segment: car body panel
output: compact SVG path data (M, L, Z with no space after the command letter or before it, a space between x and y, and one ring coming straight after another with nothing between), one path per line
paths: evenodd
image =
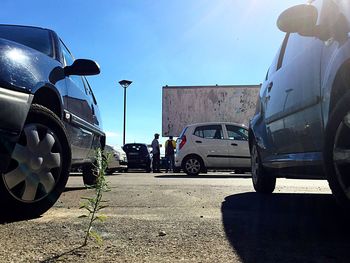
M250 168L250 157L248 141L241 141L230 139L229 140L226 125L232 125L246 129L243 125L235 123L219 123L211 122L209 123L201 123L189 125L184 128L184 131L179 138L177 144L177 148L175 156L175 167L180 168L183 164L183 162L187 156L194 155L198 156L202 159L203 163L206 168L215 168L219 169L224 168ZM213 138L205 138L195 135L197 128L209 128L215 126L220 126L222 130L221 138L219 139L212 135ZM186 135L186 142L180 150L181 140L181 136Z

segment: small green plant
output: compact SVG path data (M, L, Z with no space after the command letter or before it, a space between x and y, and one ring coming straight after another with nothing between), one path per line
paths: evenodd
M105 177L105 171L108 165L108 161L111 155L104 156L101 149L97 149L96 154L96 162L94 172L97 178L95 186L90 186L90 188L94 188L95 192L93 197L82 197L81 199L83 200L80 206L80 209L85 209L88 213L78 217L80 218L88 218L88 225L84 239L83 246L86 246L89 239L90 238L94 239L100 245L103 241L101 236L97 232L93 230L93 225L95 221L103 222L107 219L106 215L100 213L102 209L107 208L107 201L103 200L103 193L110 191L110 189Z

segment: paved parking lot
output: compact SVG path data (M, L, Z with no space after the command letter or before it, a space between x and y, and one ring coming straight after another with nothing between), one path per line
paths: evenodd
M338 209L331 195L326 181L296 180L278 179L275 193L270 196L262 196L253 191L250 175L238 175L227 173L210 173L196 177L189 177L183 174L157 174L132 172L107 176L112 190L104 195L110 206L103 211L108 215L107 222L96 224L96 230L100 232L104 239L103 244L99 247L93 243L81 249L86 223L77 217L84 212L79 209L80 197L91 196L92 190L85 189L80 175L71 175L67 188L55 206L40 218L27 221L9 222L0 225L0 262L196 262L344 262L348 261L350 227L345 218L345 214Z

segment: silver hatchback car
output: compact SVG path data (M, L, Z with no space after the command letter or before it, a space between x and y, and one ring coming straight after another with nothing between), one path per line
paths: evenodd
M224 169L226 168L235 169L236 174L250 170L250 157L248 143L248 131L246 127L242 125L234 123L202 123L200 124L193 124L185 127L178 139L175 160L175 169L179 170L181 168L189 175L197 175L201 172L205 172L207 168Z

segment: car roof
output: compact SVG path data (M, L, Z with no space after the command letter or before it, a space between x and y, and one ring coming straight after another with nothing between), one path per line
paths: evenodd
M6 24L0 24L0 26L4 26L17 27L32 28L46 30L51 31L53 30L41 27L35 26L22 25Z
M139 146L146 146L147 148L147 144L141 143L126 143L128 144L124 144L124 146L134 146L132 145Z
M241 124L233 122L204 122L202 123L196 123L185 126L188 127L193 127L205 125L217 125L222 124L233 125L237 126L247 129L249 128L243 124Z

